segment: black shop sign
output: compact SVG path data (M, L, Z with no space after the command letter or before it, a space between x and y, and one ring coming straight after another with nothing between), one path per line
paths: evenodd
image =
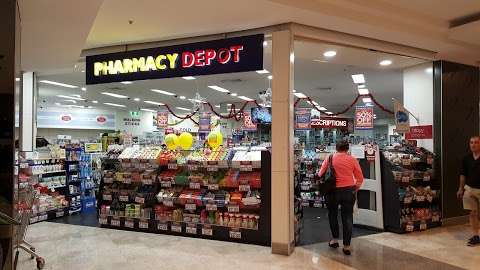
M122 52L88 56L86 58L86 84L93 84L140 80L204 75L263 70L263 47L264 35L254 35L186 44Z

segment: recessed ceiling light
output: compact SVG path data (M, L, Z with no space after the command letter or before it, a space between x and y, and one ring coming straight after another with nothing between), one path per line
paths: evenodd
M392 64L392 61L387 59L388 60L382 60L379 64L382 66L387 66Z
M363 98L362 101L365 103L371 103L372 101L372 99L368 97L367 98Z
M425 72L430 74L433 73L433 68L431 67L428 68L427 69L426 67Z
M365 79L363 74L353 74L355 75L351 75L352 79L355 84L363 84L365 83Z
M78 88L78 86L67 84L57 82L53 81L45 80L40 80L39 82L52 85L60 86L68 88Z
M85 73L85 70L81 70L82 73Z
M142 99L138 98L134 98L133 100L137 102L138 102Z
M246 101L252 101L254 100L250 98L245 96L238 96L238 98L239 98Z
M232 94L230 95L235 97L239 94L235 93L231 93Z
M196 78L192 76L185 76L181 78L184 78L182 79L189 80L195 80Z
M151 91L162 94L172 96L176 95L175 94L167 91L155 89L151 89Z
M326 111L328 110L324 107L319 107L318 109L322 111Z
M299 98L304 98L308 97L304 94L299 92L294 93L295 96Z
M74 96L58 95L56 96L62 98L66 99L81 100L81 101L86 100L80 97Z
M57 106L61 106L63 104L56 102L55 105Z
M256 72L259 74L265 74L269 73L269 71L265 69L261 70L257 70Z
M86 87L82 87L81 89L82 91L86 91L88 89Z
M93 100L92 103L97 104L99 102L97 100Z
M267 41L263 41L263 45L264 47L268 46L268 42Z
M18 82L20 81L20 78L16 77L18 78L15 78L15 81Z
M123 99L128 98L128 96L118 94L107 92L103 92L100 94L111 96L116 98L120 98Z
M151 109L142 108L139 110L143 111L152 112L158 112L156 111Z
M367 95L369 94L369 90L366 88L360 88L359 90L358 88L358 93L361 95Z
M128 81L122 81L121 83L126 85L131 84L134 82Z
M329 111L328 111L324 113L331 115L333 114L333 113Z
M119 104L111 103L103 103L103 104L116 107L125 107L127 106Z
M215 105L216 108L220 108L222 106L218 105Z
M312 61L317 62L328 63L328 61L327 60L319 59L315 59Z
M184 96L179 96L180 99L185 100L187 98Z
M336 51L330 50L331 51L327 51L322 54L326 57L333 57L337 54Z
M273 75L269 75L267 78L270 80L272 80L273 79Z
M74 94L70 96L81 98L81 95L77 94Z
M228 93L231 92L227 89L214 85L209 85L211 86L207 86L210 88L217 91L225 93Z
M145 102L145 103L149 104L162 106L165 105L164 103L151 101L147 100L143 102Z
M64 100L64 102L68 102L76 104L78 102L74 100Z
M190 111L190 109L182 107L176 107L176 109L186 111Z
M366 85L365 84L362 84L358 85L358 88L366 88Z

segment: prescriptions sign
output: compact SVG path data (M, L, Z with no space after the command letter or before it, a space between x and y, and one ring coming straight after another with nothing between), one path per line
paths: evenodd
M106 54L89 56L86 57L86 84L93 84L128 81L203 75L263 70L263 44L264 38L263 34L255 35L186 44Z

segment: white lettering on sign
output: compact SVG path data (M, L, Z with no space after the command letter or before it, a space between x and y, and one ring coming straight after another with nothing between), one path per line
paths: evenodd
M165 223L159 223L157 226L158 230L165 231L169 230L168 229L168 225Z
M348 120L326 119L311 119L311 125L312 127L323 128L329 128L342 127L346 128L348 125Z
M229 234L230 238L236 239L240 239L242 238L241 236L241 232L239 231L229 231Z
M142 220L140 221L139 222L139 228L142 229L147 229L149 228L149 224L148 221L144 221Z

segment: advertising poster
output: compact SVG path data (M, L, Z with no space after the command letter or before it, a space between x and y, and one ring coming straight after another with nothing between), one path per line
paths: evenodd
M209 132L211 127L211 113L209 112L202 112L201 114L200 112L199 125L199 132Z
M250 112L245 112L247 111L243 112L243 125L242 130L247 131L255 131L257 130L257 126L252 120L252 116Z
M355 116L355 129L373 129L373 122L374 118L373 107L367 106L358 106L356 107Z
M347 118L329 117L320 117L322 118L317 118L311 119L311 128L332 129L337 129L348 130L351 120Z
M157 127L160 128L166 128L168 125L168 120L169 112L167 111L160 111L158 112L157 113Z
M422 126L411 126L409 132L405 134L405 139L409 140L426 139L432 139L433 137L433 129L432 125L424 125Z
M409 113L403 106L403 105L396 101L394 101L394 105L395 119L396 129L394 130L398 133L406 133L410 132L410 128Z
M297 109L295 112L295 129L298 130L307 130L311 129L311 110L309 109Z
M84 113L73 112L69 113L52 111L39 111L37 115L37 128L52 128L75 129L92 129L111 130L115 130L115 114Z

